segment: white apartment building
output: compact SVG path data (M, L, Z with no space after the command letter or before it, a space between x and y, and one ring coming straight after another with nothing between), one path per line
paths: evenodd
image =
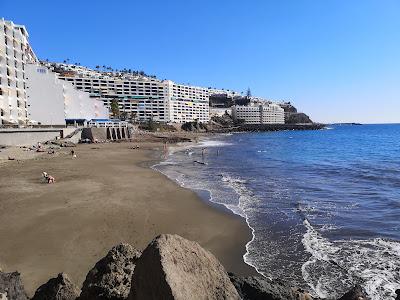
M58 74L51 71L47 67L35 64L27 64L25 68L26 70L26 82L28 102L28 117L31 123L35 124L39 123L43 125L65 125L67 120L83 122L95 119L108 119L108 110L100 100L90 97L89 93L77 90L72 84L58 78Z
M244 124L284 124L284 111L279 105L271 103L251 103L247 106L239 106L237 105L232 107L232 115L235 120L244 120Z
M28 121L27 102L25 74L25 65L29 62L36 62L37 59L28 42L29 34L24 26L15 24L11 21L0 19L0 125L5 124L23 124Z
M108 77L85 77L78 74L66 76L61 75L59 78L72 84L79 90L90 93L91 97L101 98L106 108L111 109L111 103L115 100L118 102L120 114L126 114L128 118L134 119L138 121L145 121L151 119L155 121L168 122L167 97L165 86L161 85L159 81L140 78L135 80L129 79Z
M166 90L168 99L168 106L169 120L170 122L181 123L190 122L196 120L205 123L209 121L209 96L207 88L177 84L169 80L161 83L166 86Z
M133 119L137 121L146 121L151 119L155 121L181 123L197 120L200 122L209 122L209 102L208 89L199 87L177 84L168 80L161 81L150 77L125 75L121 76L112 76L112 72L106 74L85 68L84 72L79 72L79 68L75 69L68 67L66 72L60 72L60 79L64 80L72 84L78 89L90 93L92 97L96 97L101 99L106 107L111 109L111 103L116 100L118 103L120 115L125 115L126 118ZM63 67L61 63L55 68Z

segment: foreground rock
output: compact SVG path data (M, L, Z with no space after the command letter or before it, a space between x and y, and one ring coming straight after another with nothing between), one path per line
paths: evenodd
M99 299L127 299L130 291L132 275L135 268L135 264L141 253L137 250L128 244L121 244L112 248L104 258L103 258L89 271L83 284L80 300Z
M400 300L400 289L398 289L395 291L397 296L395 300Z
M46 283L39 287L36 291L34 296L31 300L75 300L79 295L80 291L71 281L65 273L60 273L56 278L52 278Z
M229 275L232 282L240 295L241 298L245 300L311 300L313 299L309 293L303 290L299 289L292 288L287 284L282 281L278 280L270 280L261 276L239 277L231 273Z
M368 299L365 292L361 286L360 285L356 285L356 286L346 293L341 297L337 300L366 300Z
M177 235L164 234L157 237L149 244L136 264L135 271L132 280L132 285L129 299L133 300L140 299L183 299L187 300L194 299L240 299L238 294L235 288L231 282L225 270L216 258L209 252L203 249L198 243L187 240Z
M11 300L24 300L28 299L27 295L22 284L20 273L17 272L7 273L0 272L0 294L3 294L2 297L6 297L6 299Z

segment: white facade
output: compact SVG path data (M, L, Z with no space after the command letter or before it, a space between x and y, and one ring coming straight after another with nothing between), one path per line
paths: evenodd
M90 97L88 93L77 90L72 84L59 79L57 74L45 67L34 64L26 64L26 78L28 102L28 116L32 123L39 123L45 125L66 125L66 119L81 120L104 119L108 119L108 109L104 106L102 101Z
M194 86L176 84L171 81L162 82L167 86L168 106L169 122L180 123L190 122L196 120L205 123L209 121L209 98L208 89Z
M137 80L113 78L84 77L77 74L73 76L60 76L61 79L72 84L79 90L90 93L91 97L95 97L101 99L106 107L110 110L112 101L116 100L118 102L120 114L126 114L127 117L140 121L144 121L152 119L155 121L168 122L168 116L167 103L168 99L165 88L159 81L138 79Z
M27 98L25 86L25 64L28 62L35 62L37 59L30 46L28 40L29 35L24 26L15 24L11 21L1 19L0 22L0 124L23 124L28 121L27 102Z
M88 76L88 70L82 73L76 72L61 74L60 78L72 84L78 89L90 93L92 97L97 97L101 99L106 107L110 110L112 101L117 101L119 106L120 115L124 114L125 118L132 119L136 121L146 121L151 119L155 121L165 122L182 123L197 120L200 122L209 122L209 98L208 89L199 87L177 84L169 80L161 81L156 79L143 76L137 76L113 77L109 75L102 76L100 72L92 71L91 76Z
M34 64L26 64L26 77L28 112L28 117L31 123L35 124L38 123L45 125L65 125L64 98L62 83L57 77L55 73L49 72L47 68L39 67Z
M284 111L279 105L266 103L264 104L254 103L249 104L251 105L245 106L232 106L232 115L235 120L244 120L244 124L284 124Z

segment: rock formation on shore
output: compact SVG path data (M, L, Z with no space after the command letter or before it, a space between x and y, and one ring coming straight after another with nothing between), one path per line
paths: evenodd
M52 278L46 283L41 286L36 290L35 294L31 300L74 300L80 295L80 291L71 281L65 273L60 273L56 278Z
M301 289L296 288L292 288L289 284L284 282L280 280L272 280L259 276L239 277L229 272L230 279L239 293L240 297L244 300L276 300L280 299L295 300L314 300L317 298L312 298L309 293Z
M356 285L356 286L346 293L341 297L337 300L367 300L367 298L364 290L360 285Z
M28 299L28 298L21 280L20 273L16 272L8 273L4 273L0 271L0 294L3 294L2 297L9 300L24 300Z
M94 267L88 273L82 287L82 291L79 299L82 300L110 299L114 300L123 299L127 299L131 288L131 281L136 262L142 253L128 244L119 244L111 249L106 256L96 263Z
M112 248L105 257L98 261L86 276L81 292L63 272L38 288L32 300L86 300L90 299L99 300L177 299L216 299L273 300L316 300L308 292L298 288L293 288L289 283L279 280L272 280L259 276L240 277L233 274L228 274L218 260L209 252L201 247L198 243L187 240L177 235L163 234L155 238L142 253L128 244L120 244ZM0 271L0 300L28 300L18 272L5 273ZM356 286L337 300L367 300L365 292L360 286ZM400 300L400 290L396 290L397 296L396 300Z
M189 241L177 235L170 235L163 234L154 239L144 251L137 263L132 280L131 292L129 298L130 300L149 299L239 299L239 295L230 280L224 268L214 256L209 252L203 249L197 242Z

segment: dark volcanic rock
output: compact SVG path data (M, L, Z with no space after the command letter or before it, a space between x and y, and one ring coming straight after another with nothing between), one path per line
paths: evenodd
M125 299L128 297L131 286L131 280L135 264L141 253L130 245L128 244L119 244L111 249L106 256L99 261L88 273L82 287L82 291L79 300L106 299Z
M211 253L203 249L198 243L187 240L177 235L164 234L157 237L149 244L136 264L135 271L132 280L132 285L129 299L133 300L144 299L180 299L184 300L197 299L239 299L239 296L222 265L219 262Z
M229 275L232 282L236 288L240 295L242 299L247 300L311 300L313 299L309 293L303 290L299 289L292 288L286 283L282 281L278 280L270 280L261 276L239 277L231 273Z
M7 273L0 272L0 293L5 294L8 300L24 300L28 299L27 295L25 291L21 280L20 273L17 272Z
M309 116L303 113L291 113L286 120L285 124L304 124L313 123Z
M395 300L400 300L400 289L398 289L397 288L396 293L397 296Z
M366 300L368 299L365 292L360 285L356 285L356 286L346 293L341 297L337 300Z
M75 300L79 295L80 291L71 281L65 273L60 273L56 278L52 278L46 283L40 286L36 291L34 296L31 300Z

